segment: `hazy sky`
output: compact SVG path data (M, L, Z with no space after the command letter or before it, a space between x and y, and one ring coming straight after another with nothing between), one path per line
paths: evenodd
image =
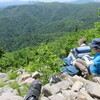
M35 1L48 2L52 2L56 1L61 2L67 2L74 1L78 1L76 0L0 0L0 2L9 1ZM90 1L100 1L100 0L89 0ZM87 1L88 1L88 0L87 0Z

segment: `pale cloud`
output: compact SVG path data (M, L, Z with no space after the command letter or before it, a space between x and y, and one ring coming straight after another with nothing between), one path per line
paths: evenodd
M56 0L59 2L67 2L76 1L78 0ZM51 0L49 0L49 1L50 1ZM52 1L53 1L54 0L52 0Z
M99 2L100 0L93 0Z
M67 2L76 1L78 0L0 0L0 2L11 1L34 1L47 2ZM91 1L96 1L97 2L98 1L99 3L100 0L88 0Z
M0 0L0 2L11 1L34 1L47 2L67 2L74 1L78 1L76 0Z
M13 0L0 0L0 2L12 1Z
M67 2L76 1L78 0L38 0L36 1L47 2Z

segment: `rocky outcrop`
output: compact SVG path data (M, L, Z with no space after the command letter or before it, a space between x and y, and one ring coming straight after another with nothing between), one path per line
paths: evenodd
M22 100L25 98L20 96L19 95L19 94L17 90L18 89L15 89L11 88L9 84L13 83L14 82L18 83L20 91L21 92L22 91L23 93L23 85L30 83L30 85L33 81L41 76L42 75L38 72L37 71L32 73L33 74L27 74L29 73L25 72L25 70L21 68L22 69L20 69L14 72L18 72L16 73L21 74L16 78L17 79L9 80L7 76L9 76L7 75L13 72L12 70L7 73L0 73L0 79L1 81L0 86L2 84L3 85L2 81L3 82L4 82L5 85L2 87L0 87L0 100Z
M18 96L18 93L16 89L13 89L7 85L3 86L5 87L0 88L0 100L23 100L23 97Z
M0 100L23 100L23 97L21 97L17 95L11 94L13 93L6 93L8 92L4 93L0 96Z
M100 83L99 85L98 81L92 82L81 77L76 75L72 77L65 73L63 73L60 77L62 81L60 81L57 83L51 85L50 83L49 83L44 86L43 87L42 91L43 95L42 95L40 100L100 100ZM100 77L98 77L99 78L100 80Z
M40 100L100 100L100 77L93 77L93 81L86 80L86 79L76 75L72 77L67 74L68 73L64 73L58 76L54 76L50 78L49 83L43 86L42 85L41 95L39 99ZM0 79L6 83L4 84L8 84L11 83L15 81L17 82L21 91L23 91L23 85L29 83L33 82L33 81L42 76L42 74L36 71L31 74L26 73L24 69L20 69L16 71L16 72L20 73L20 77L19 75L16 79L10 80L7 79L7 74L3 73L0 73L1 78ZM22 100L25 98L20 96L19 95L19 94L17 90L12 88L8 85L6 85L0 88L0 100ZM13 71L9 72L10 73Z
M100 84L92 82L88 82L86 83L85 84L85 88L88 93L93 97L96 97L100 99Z

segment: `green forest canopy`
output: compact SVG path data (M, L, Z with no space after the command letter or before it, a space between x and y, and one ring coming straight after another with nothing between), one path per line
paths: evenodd
M81 31L74 33L76 32L70 33L72 34L67 34L62 37L60 37L53 42L51 42L48 44L43 44L43 43L39 46L24 48L26 49L21 49L11 53L6 53L1 55L3 56L0 58L0 70L1 72L5 72L11 70L11 69L14 70L21 68L27 69L25 70L30 73L35 71L39 71L39 72L43 73L44 77L42 77L44 81L48 80L48 78L50 75L57 74L59 71L60 73L60 67L62 64L62 62L59 62L59 60L67 55L72 48L77 47L77 41L81 38L86 38L88 43L94 38L99 38L100 36L100 22L96 22L98 23L95 23L95 28L84 30L79 30ZM45 66L49 66L49 68L47 69L45 69Z
M13 51L30 46L33 46L40 45L42 42L47 44L48 43L55 40L56 37L60 37L66 34L72 34L67 32L77 31L81 29L89 29L93 27L93 23L95 22L99 22L100 20L97 13L98 13L98 7L100 7L100 3L79 4L75 4L59 3L37 3L39 4L27 5L15 6L11 6L4 8L0 9L0 45L4 50L9 51Z

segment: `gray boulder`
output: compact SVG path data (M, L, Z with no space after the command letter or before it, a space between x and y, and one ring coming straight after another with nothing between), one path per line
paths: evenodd
M0 80L5 80L7 75L4 73L0 73Z
M23 97L17 96L18 95L14 95L11 93L4 93L0 96L0 100L23 100Z
M92 97L96 97L100 99L100 84L92 82L88 82L85 84L85 88L86 90Z
M66 91L62 91L62 95L64 96L66 100L75 100L78 95L78 93L71 90L64 90Z
M59 94L55 94L51 96L47 97L50 99L48 100L66 100L64 96L60 93Z
M87 92L83 87L78 94L77 100L94 100Z
M66 81L57 82L59 83L53 85L47 84L43 87L43 92L45 96L49 96L57 93L63 90L65 90L69 88L71 85L72 87L72 83L68 80L64 80Z

